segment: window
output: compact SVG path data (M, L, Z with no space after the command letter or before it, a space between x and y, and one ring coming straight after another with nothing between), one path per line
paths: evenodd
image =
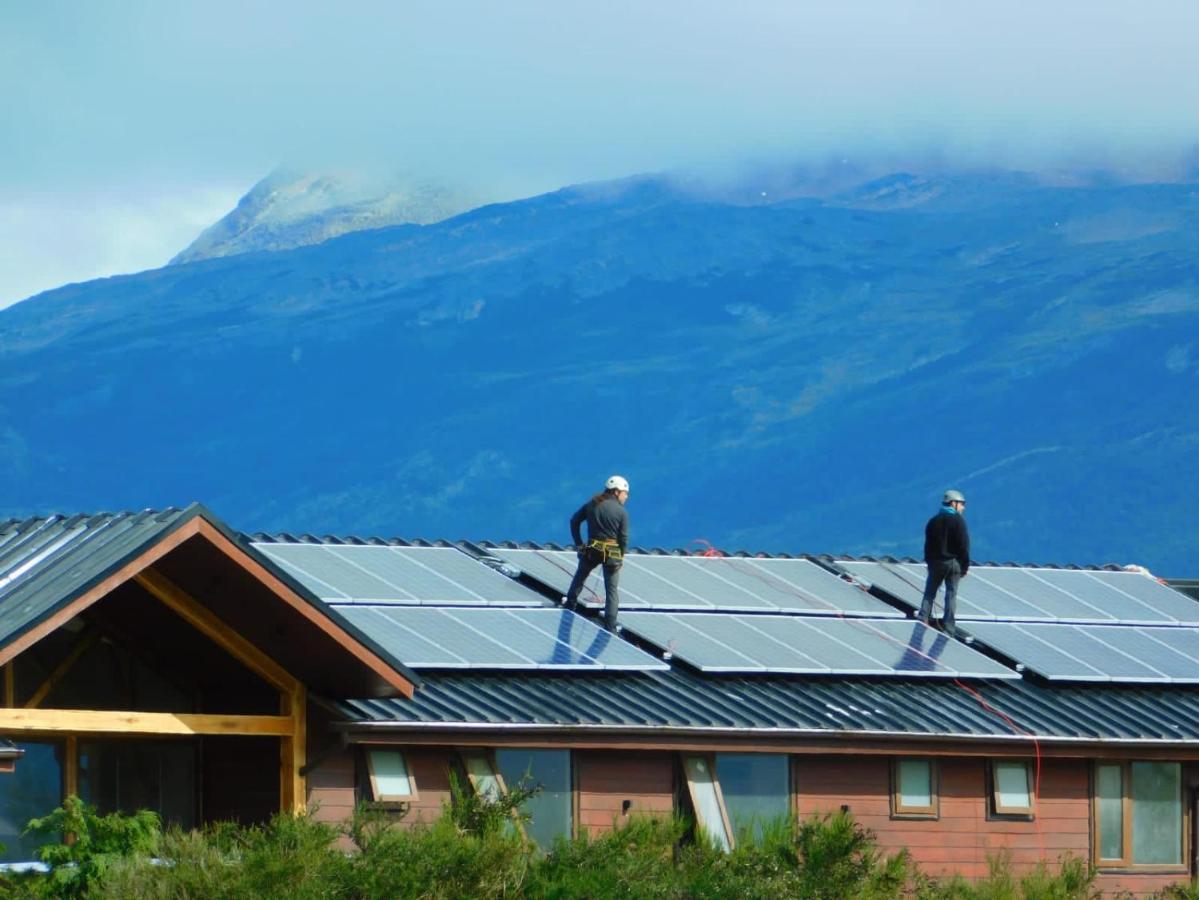
M18 745L25 753L18 761L16 771L0 775L0 840L5 848L0 861L10 862L35 860L35 850L44 843L57 843L55 836L22 835L22 831L30 819L46 815L61 804L63 797L63 765L61 744L26 741L20 741Z
M570 751L561 750L499 749L494 754L473 750L462 751L461 756L466 773L475 792L483 796L497 797L506 792L509 784L516 785L525 782L539 788L539 792L522 806L522 812L530 817L523 827L524 832L541 847L549 848L558 836L571 837L573 825L573 790Z
M385 803L411 802L418 799L416 785L403 753L397 750L385 749L367 749L365 753L369 778L371 801Z
M790 811L790 791L789 758L783 754L741 753L717 753L715 760L721 790L733 834L738 840L749 836L760 840L763 825L788 815Z
M192 741L124 740L92 740L79 742L78 789L81 800L96 806L101 815L116 812L130 814L145 808L157 812L165 824L177 825L185 829L195 827L197 820L196 798L197 794L197 744Z
M684 773L693 810L695 814L697 827L710 837L718 847L726 851L731 850L734 840L720 786L716 776L712 757L705 755L685 755L682 760Z
M1029 817L1034 813L1034 788L1031 767L1027 761L1013 760L994 760L991 764L991 812L995 815L1010 815Z
M573 796L570 751L561 750L499 749L494 753L498 770L507 785L515 785L527 778L530 784L541 789L521 809L531 817L525 826L528 836L543 848L550 848L557 837L570 837L572 833L572 817Z
M892 767L892 816L899 817L937 818L939 814L937 768L932 759L894 759Z
M1094 791L1095 834L1094 839L1096 864L1102 867L1182 867L1184 858L1184 814L1181 765L1177 763L1145 762L1098 763L1095 768Z

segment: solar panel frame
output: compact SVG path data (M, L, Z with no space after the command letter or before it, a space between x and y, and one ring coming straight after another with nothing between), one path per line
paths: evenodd
M904 614L811 561L802 559L733 557L670 556L636 553L626 554L620 575L621 610L645 609L800 614L818 616L855 615L902 619ZM491 553L564 595L578 563L573 551L564 551L500 548ZM604 600L601 574L598 569L586 580L579 602L590 608L602 608Z
M813 617L778 614L635 611L621 614L623 628L704 672L750 674L854 675L901 677L1019 679L1019 674L930 628L912 620Z
M455 607L375 605L358 604L341 609L343 615L413 669L437 669L563 671L664 671L670 666L573 612L555 608Z
M370 605L390 604L401 605L545 607L551 605L546 599L460 550L447 547L408 547L385 545L269 543L253 544L256 549L278 564L320 598L333 605L365 604Z

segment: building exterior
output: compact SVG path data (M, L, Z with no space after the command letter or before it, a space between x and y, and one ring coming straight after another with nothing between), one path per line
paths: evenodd
M1193 876L1199 771L1199 693L1180 652L1162 648L1154 677L1128 675L1139 663L1114 643L1131 621L1142 639L1190 640L1199 630L1199 601L1090 570L1062 570L1052 618L975 622L988 641L950 641L912 624L903 563L630 553L620 637L599 630L591 618L555 608L571 556L552 546L481 545L236 534L195 504L186 510L34 519L0 524L0 658L5 674L0 726L16 770L0 776L0 836L12 859L29 857L19 826L76 792L104 810L148 807L183 825L314 808L319 819L341 820L361 801L382 804L413 822L431 819L449 802L451 772L478 791L498 790L527 775L543 787L531 805L530 837L548 844L556 835L607 830L634 816L684 812L725 846L748 839L766 818L848 810L891 852L906 846L928 874L984 875L989 855L1006 850L1017 869L1069 853L1096 863L1101 889L1148 893ZM1112 677L1110 660L1091 660L1094 677L1058 668L1003 641L1005 628L1079 641L1101 635L1126 664ZM1046 608L1050 600L1011 589L1008 602ZM1090 606L1095 613L1066 615L1067 596ZM1136 617L1110 612L1123 596ZM971 631L968 602L958 625ZM755 644L736 643L748 627Z

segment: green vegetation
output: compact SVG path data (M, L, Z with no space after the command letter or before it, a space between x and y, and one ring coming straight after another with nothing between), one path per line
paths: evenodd
M722 853L681 820L638 819L600 836L560 840L548 850L537 849L522 833L520 809L535 790L523 784L495 800L455 788L455 802L436 822L400 828L394 815L363 808L339 828L304 817L279 816L264 826L242 827L226 823L195 831L163 830L153 813L101 816L74 797L50 815L30 823L30 830L49 835L72 834L72 840L46 846L40 852L51 873L0 878L0 897L81 897L151 900L214 898L233 900L304 900L389 898L518 898L536 900L644 898L648 900L775 900L782 897L809 900L1090 900L1098 895L1093 868L1072 857L1017 877L1005 856L993 858L988 878L972 883L960 878L937 880L920 874L906 852L889 856L879 851L871 834L845 814L766 823L757 842L743 839L732 853ZM1194 886L1167 892L1168 897L1189 900L1199 895Z

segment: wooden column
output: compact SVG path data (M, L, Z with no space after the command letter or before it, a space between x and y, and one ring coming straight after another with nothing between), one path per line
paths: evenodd
M303 814L307 811L306 778L302 773L306 760L306 746L307 742L306 713L307 700L305 687L301 685L294 690L281 696L281 713L289 717L292 723L292 734L280 740L280 801L281 811Z

